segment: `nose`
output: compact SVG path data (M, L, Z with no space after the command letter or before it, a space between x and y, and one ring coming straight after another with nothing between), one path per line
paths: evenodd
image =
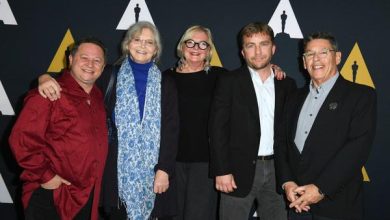
M140 44L142 48L145 48L146 46L146 41L144 40L140 40Z
M319 60L320 59L319 54L317 51L315 54L314 52L313 60Z
M256 46L255 49L255 54L260 54L261 53L261 49L260 46Z
M92 67L94 64L92 59L88 59L87 64L88 67Z
M195 43L194 47L192 48L198 50L200 49L199 44L200 43Z

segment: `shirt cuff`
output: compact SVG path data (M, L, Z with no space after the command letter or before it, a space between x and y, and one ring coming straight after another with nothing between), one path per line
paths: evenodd
M42 174L41 179L40 185L41 184L45 183L51 180L56 174L57 173L55 173L49 168Z

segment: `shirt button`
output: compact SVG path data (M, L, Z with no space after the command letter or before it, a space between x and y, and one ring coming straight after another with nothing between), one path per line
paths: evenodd
M312 116L312 114L309 114L309 116Z
M309 132L305 131L305 135L306 134Z

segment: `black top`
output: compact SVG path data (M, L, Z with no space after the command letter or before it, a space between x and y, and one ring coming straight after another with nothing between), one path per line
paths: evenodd
M178 145L177 161L182 162L209 162L209 149L208 126L210 108L218 75L226 71L224 68L218 67L211 67L208 72L202 70L202 71L190 73L178 73L174 68L166 70L164 73L172 76L175 80L178 92L178 103L180 123L179 146Z

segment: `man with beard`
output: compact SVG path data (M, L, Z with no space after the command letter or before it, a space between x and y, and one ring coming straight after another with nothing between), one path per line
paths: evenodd
M277 193L274 163L274 150L279 144L282 134L283 128L281 128L282 114L286 98L296 87L295 81L288 77L283 80L276 80L272 66L270 62L276 48L274 41L273 29L264 23L256 22L247 25L240 31L241 53L247 64L238 69L221 76L217 84L211 115L210 127L211 157L210 163L211 175L216 177L216 189L222 192L220 204L220 219L247 219L254 201L257 200L257 212L262 220L286 220L287 214L283 196Z

